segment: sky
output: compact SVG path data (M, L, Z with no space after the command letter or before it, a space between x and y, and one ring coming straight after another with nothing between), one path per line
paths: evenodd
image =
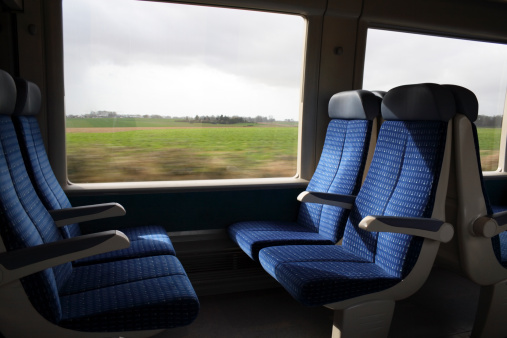
M63 0L66 114L79 115L101 110L127 114L177 116L213 115L270 116L277 120L298 119L300 103L306 26L304 19L298 16L240 10L131 0ZM507 85L507 49L506 45L369 29L364 70L363 89L387 90L400 85L425 82L458 84L473 90L479 99L480 115L502 115Z
M67 0L63 2L64 16L64 48L66 103L66 114L83 114L99 110L114 111L121 114L152 114L172 116L218 115L239 116L272 116L278 120L298 119L300 98L306 24L304 19L298 16L208 7L127 0Z
M486 115L503 115L503 111L507 87L507 45L459 39L430 36L373 29L368 29L367 43L363 81L363 88L371 90L388 90L399 85L428 82L442 84L453 84L462 86L469 89L475 93L479 102L479 114Z

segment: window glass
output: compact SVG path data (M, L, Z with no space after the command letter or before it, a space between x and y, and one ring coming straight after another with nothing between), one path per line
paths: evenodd
M484 171L496 170L498 166L502 118L507 87L507 45L425 35L370 29L368 31L363 83L363 88L374 90L387 90L400 85L425 82L460 85L469 89L475 93L479 102L479 116L476 122L478 130L482 167Z
M75 183L277 177L288 177L296 174L298 128L306 22L299 16L241 10L134 0L64 0L63 8L67 160L69 180Z

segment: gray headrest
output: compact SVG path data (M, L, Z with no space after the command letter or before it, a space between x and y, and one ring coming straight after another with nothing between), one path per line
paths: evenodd
M15 81L17 89L17 97L15 109L14 113L16 116L25 115L36 115L39 113L41 106L41 93L39 87L34 83L20 78L16 78Z
M475 122L478 116L479 103L475 94L471 91L466 88L460 86L454 85L442 85L447 88L450 89L454 96L455 100L456 109L457 113L462 114L469 118L471 122Z
M16 102L16 87L13 78L6 72L0 69L0 115L11 115L13 114Z
M356 90L352 91L347 91L338 93L332 96L329 103L329 118L346 119L355 119L372 120L380 115L380 108L381 98L371 92L364 90Z
M385 120L425 120L448 121L455 115L456 109L453 95L450 90L437 84L426 83L422 84L407 85L394 88L387 92L382 102L382 115Z

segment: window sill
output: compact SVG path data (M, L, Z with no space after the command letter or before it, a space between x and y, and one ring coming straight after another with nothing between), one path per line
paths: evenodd
M162 181L140 182L91 183L87 183L77 184L69 183L64 189L68 196L106 194L149 193L172 192L211 191L250 190L267 189L277 189L301 187L301 189L305 189L308 184L308 180L292 177L288 178L274 178L240 179L209 180L177 181Z

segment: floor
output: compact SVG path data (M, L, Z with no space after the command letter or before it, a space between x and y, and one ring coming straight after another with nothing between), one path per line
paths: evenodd
M302 306L281 288L273 289L200 297L201 311L196 321L189 326L166 331L156 336L157 338L174 337L246 337L289 337L293 338L306 337L317 338L322 337L331 338L332 322L332 311L323 307L310 308ZM390 331L389 338L421 337L428 338L440 337L449 338L460 338L469 337L475 314L475 308L479 294L479 289L476 285L453 273L435 268L421 290L409 298L397 303Z

